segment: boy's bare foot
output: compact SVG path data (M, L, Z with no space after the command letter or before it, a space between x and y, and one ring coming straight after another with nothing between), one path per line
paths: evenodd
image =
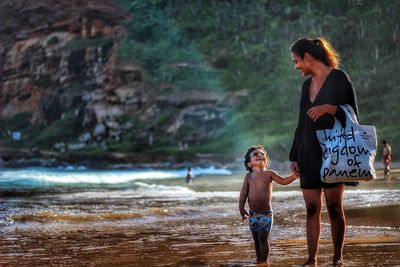
M334 260L332 266L336 266L339 267L344 266L343 261L342 259L336 259L338 260Z
M303 264L299 266L311 267L315 267L317 266L317 262L314 260L315 261L311 260L308 260Z
M268 262L266 261L256 260L256 262L255 262L257 266L257 267L259 266L262 267L260 266L265 267L269 267L270 266Z

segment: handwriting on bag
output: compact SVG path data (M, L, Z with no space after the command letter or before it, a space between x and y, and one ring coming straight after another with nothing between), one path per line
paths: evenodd
M359 146L360 142L357 142L353 127L349 127L347 133L345 128L342 128L340 132L336 131L332 136L332 131L324 131L324 136L326 141L337 143L338 145L331 147L324 146L322 153L323 161L329 158L332 160L330 161L331 165L330 168L326 167L323 169L322 174L325 179L328 176L343 176L351 178L358 177L363 177L368 176L373 177L373 174L368 170L362 168L360 157L367 155L372 156L372 152L365 148ZM349 167L355 167L353 168L339 169L331 168L337 165L340 161L341 163L342 157ZM363 136L360 138L366 139L369 137Z

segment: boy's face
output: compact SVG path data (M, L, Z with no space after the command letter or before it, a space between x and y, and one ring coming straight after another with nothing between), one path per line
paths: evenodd
M248 164L250 168L252 168L256 167L264 169L268 162L267 161L266 153L263 150L259 149L254 149L250 154L250 161Z

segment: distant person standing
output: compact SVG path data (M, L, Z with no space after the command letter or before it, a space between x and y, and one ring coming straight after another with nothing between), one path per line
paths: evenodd
M382 155L382 162L384 166L384 178L390 180L391 176L390 172L391 154L391 148L389 144L385 139L382 143L383 144Z
M187 184L191 184L192 182L193 176L192 172L192 168L190 167L188 167L187 172L186 178L186 182Z

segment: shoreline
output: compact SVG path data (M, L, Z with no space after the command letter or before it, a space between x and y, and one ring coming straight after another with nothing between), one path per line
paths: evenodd
M112 153L97 154L90 152L58 152L39 150L20 149L0 148L0 167L7 168L42 167L75 166L83 166L95 169L106 169L157 168L155 169L167 168L176 169L193 165L202 166L212 166L225 167L233 169L237 169L234 157L229 155L207 154L194 154L183 151L179 154L164 155L149 153Z
M138 169L175 169L186 168L190 166L208 167L212 166L220 168L225 168L235 173L243 173L244 170L241 158L236 158L232 155L206 154L193 154L182 151L182 154L162 155L158 154L142 153L135 154L131 153L110 153L98 155L88 152L83 152L79 153L75 152L58 152L39 150L0 148L0 168L52 167L82 166L93 169L113 169L117 170ZM286 172L290 171L290 161L281 162L271 161L271 168L280 172ZM395 179L400 177L395 173L400 172L400 162L392 162L391 166ZM377 171L378 179L382 179L381 169L383 171L383 164L376 159L374 164Z

